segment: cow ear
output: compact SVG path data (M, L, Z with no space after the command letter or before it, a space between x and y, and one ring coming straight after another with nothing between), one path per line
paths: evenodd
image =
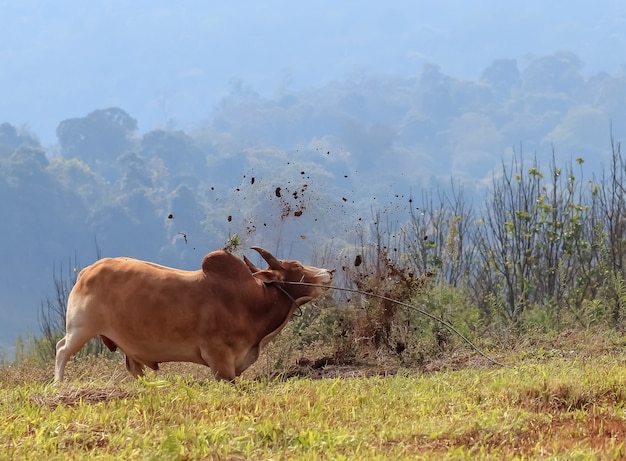
M253 274L262 270L255 266L244 254L243 259L245 263Z
M270 283L282 280L280 278L276 272L269 270L262 270L253 274L253 277L258 279L264 282L265 283Z

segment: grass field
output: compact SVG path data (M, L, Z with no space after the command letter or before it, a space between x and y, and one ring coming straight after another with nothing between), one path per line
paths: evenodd
M203 368L172 366L138 381L128 377L120 360L90 359L74 362L68 368L68 382L56 387L50 383L51 368L30 367L24 364L0 368L0 459L70 460L75 459L130 459L171 460L206 459L578 459L626 459L626 355L616 351L588 354L548 353L541 351L530 354L517 352L506 358L512 367L489 368L485 366L427 373L400 369L393 374L353 378L337 369L336 378L241 379L234 385L207 379Z

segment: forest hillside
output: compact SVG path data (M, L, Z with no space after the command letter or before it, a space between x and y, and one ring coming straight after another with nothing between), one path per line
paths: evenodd
M281 256L341 266L355 255L352 249L374 241L377 235L385 234L390 242L421 216L432 217L444 209L474 224L488 220L506 173L517 172L537 181L538 191L559 189L557 170L570 173L583 197L576 203L585 207L593 197L592 188L607 185L612 162L621 161L617 145L626 132L626 76L624 72L585 74L583 61L574 53L565 51L530 59L522 65L515 59L495 59L474 80L447 75L437 64L428 64L412 77L365 73L357 79L330 80L325 84L263 96L244 83L236 80L207 120L186 132L173 125L138 131L139 121L121 107L102 107L58 122L56 144L43 146L35 132L6 120L0 126L0 183L1 237L0 344L8 351L18 335L38 334L38 316L46 299L54 296L55 279L67 279L100 256L126 255L189 269L197 268L204 253L223 247L234 234L242 240L242 253L251 245L261 245ZM423 224L430 243L443 252L450 228L437 228L435 218ZM511 220L493 216L493 231ZM468 254L470 266L480 261L479 255ZM437 261L427 260L420 269L427 269Z

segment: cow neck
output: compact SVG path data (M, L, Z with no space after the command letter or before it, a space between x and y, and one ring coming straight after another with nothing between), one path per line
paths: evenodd
M301 308L293 297L285 290L280 282L270 282L269 284L276 286L287 298L291 300L295 307L298 313L296 314L295 315L295 310L293 315L297 317L298 317L302 316L302 312ZM290 307L290 311L292 310Z
M257 311L256 315L260 314L264 327L261 328L261 337L260 341L261 345L265 344L280 332L291 318L295 310L299 310L299 306L295 299L283 288L280 286L279 282L262 282L268 304L264 303L263 312ZM272 311L268 317L266 309ZM278 306L283 306L279 309L273 310Z

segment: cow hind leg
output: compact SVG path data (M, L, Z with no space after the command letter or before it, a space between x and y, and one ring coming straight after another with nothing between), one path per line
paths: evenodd
M111 352L115 352L117 349L117 345L109 338L103 335L100 335L102 341L105 345Z
M144 374L144 366L142 363L131 358L127 355L126 358L126 367L129 372L136 378L138 377L142 377Z
M65 367L71 356L77 352L91 339L96 336L84 330L75 330L66 334L66 336L59 340L56 346L55 375L55 381L59 382L63 380Z

